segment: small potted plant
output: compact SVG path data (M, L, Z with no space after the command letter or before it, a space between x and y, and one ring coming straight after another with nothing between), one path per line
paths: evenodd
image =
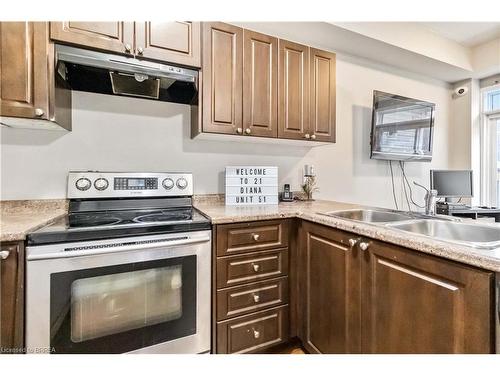
M302 190L305 195L305 200L308 201L313 201L313 192L315 192L319 190L318 186L317 188L316 176L312 174L310 174L304 176L304 182L301 186Z

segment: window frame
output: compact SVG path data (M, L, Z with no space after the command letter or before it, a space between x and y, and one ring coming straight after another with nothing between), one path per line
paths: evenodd
M497 127L500 120L500 108L495 110L490 110L485 108L486 102L486 97L490 91L498 91L500 88L500 84L489 86L481 89L481 97L480 95L481 105L480 152L481 167L480 174L480 188L481 204L487 206L493 206L498 207L500 204L500 199L498 198L497 183L499 176L499 172L497 156Z

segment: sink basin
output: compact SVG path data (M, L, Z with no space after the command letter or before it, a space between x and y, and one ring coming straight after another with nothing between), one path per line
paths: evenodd
M389 224L386 226L401 230L427 236L444 241L451 242L481 249L492 250L500 247L500 228L492 226L435 220L416 220L411 222Z
M372 223L386 223L402 221L406 221L414 219L414 217L403 213L387 211L383 210L365 209L354 209L352 210L334 211L324 214L329 216L358 221Z

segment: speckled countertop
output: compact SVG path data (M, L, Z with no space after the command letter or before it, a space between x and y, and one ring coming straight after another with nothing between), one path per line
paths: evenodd
M28 233L52 222L67 213L67 200L16 200L14 201L0 201L0 241L23 241Z
M383 226L363 223L327 216L322 214L331 211L356 208L361 206L353 204L330 201L299 202L281 203L275 206L255 206L247 207L225 206L222 195L194 197L194 206L211 218L213 224L219 224L295 217L373 238L456 261L494 271L500 272L500 248L493 251L481 250L449 243ZM28 201L0 201L0 241L21 241L25 239L27 234L54 221L67 213L67 200L30 200Z
M328 216L321 214L331 211L356 208L361 206L352 204L330 201L324 201L302 202L298 201L287 203L281 203L275 206L255 206L249 207L225 206L223 200L217 196L195 199L195 207L211 218L213 224L218 224L295 217L373 238L456 261L494 271L500 272L500 248L493 250L481 250L449 243L383 226L363 223Z

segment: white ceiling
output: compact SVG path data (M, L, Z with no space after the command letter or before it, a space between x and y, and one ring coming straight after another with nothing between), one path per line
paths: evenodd
M464 46L469 47L473 47L487 42L500 37L500 22L419 22L420 25L429 29L435 33L441 36L459 43Z

